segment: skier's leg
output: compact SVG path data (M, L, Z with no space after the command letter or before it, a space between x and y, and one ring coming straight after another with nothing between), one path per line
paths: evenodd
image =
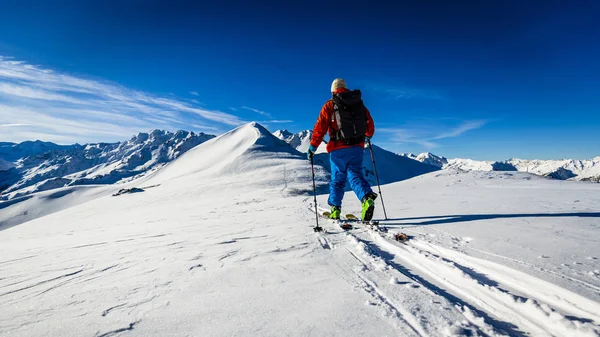
M330 193L328 202L330 206L336 206L341 207L344 194L344 190L347 180L346 176L347 172L345 159L343 155L343 149L339 150L335 150L330 153L331 172Z
M350 157L348 163L348 177L351 187L355 193L358 199L362 201L364 197L368 194L373 192L370 185L363 175L363 161L364 149L359 146L356 146L349 149L351 150Z

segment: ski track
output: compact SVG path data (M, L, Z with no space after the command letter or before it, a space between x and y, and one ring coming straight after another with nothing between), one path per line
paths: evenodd
M576 336L597 336L600 332L599 321L600 305L568 291L528 275L494 263L474 258L464 254L413 239L406 244L398 244L389 240L380 233L369 229L369 239L358 233L354 235L369 246L376 244L402 261L403 265L418 273L422 278L431 280L462 300L496 318L514 325L524 332L536 335ZM499 287L498 284L506 285L528 295L525 299ZM512 336L521 334L519 330L505 331ZM500 330L505 330L504 326L496 326Z
M493 262L473 257L462 252L445 248L414 238L404 243L394 242L392 233L384 233L365 226L347 232L351 243L355 243L374 260L382 260L389 267L394 268L412 281L435 294L449 300L470 324L477 328L478 333L485 336L498 336L502 335L517 336L529 335L540 336L600 336L600 304L560 287L530 275ZM416 317L402 307L397 305L381 290L377 287L375 282L359 272L355 272L358 278L364 283L363 289L387 305L393 311L420 336L426 336L427 332ZM368 269L368 263L347 247L350 254L363 265L363 269ZM581 284L596 290L596 286L580 281ZM329 242L329 247L342 244ZM387 268L379 266L380 271ZM327 239L320 237L319 241Z
M350 261L342 260L341 264L346 274L349 268L356 277L348 281L366 293L371 299L368 304L381 310L390 320L390 324L400 331L399 335L432 336L506 336L495 330L467 307L459 306L453 304L461 301L450 301L444 296L435 291L431 291L432 285L418 276L411 274L400 267L380 256L373 247L360 238L368 234L368 229L359 226L350 231L329 232L325 237L329 237L328 242L334 250L346 251L358 265ZM325 220L324 231L335 225Z

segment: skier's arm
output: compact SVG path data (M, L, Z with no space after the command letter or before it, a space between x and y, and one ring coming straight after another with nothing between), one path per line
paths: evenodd
M329 123L332 107L332 102L328 100L324 105L321 110L320 114L314 127L312 137L310 142L315 148L319 146L323 140L329 128Z
M375 129L374 126L374 122L370 113L368 109L365 107L366 110L367 122L366 136L370 138L373 137Z

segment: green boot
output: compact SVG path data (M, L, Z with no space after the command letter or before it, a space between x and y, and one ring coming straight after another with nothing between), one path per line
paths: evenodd
M362 201L362 221L369 221L372 219L374 211L375 204L374 200L377 198L377 194L372 192L371 192L364 197Z
M341 208L337 206L332 206L331 212L329 218L332 219L339 220L340 218L341 212Z

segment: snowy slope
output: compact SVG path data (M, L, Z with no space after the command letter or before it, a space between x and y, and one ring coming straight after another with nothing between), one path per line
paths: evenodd
M493 166L494 162L490 161L480 161L469 159L465 159L458 158L454 159L450 159L447 164L443 166L444 169L448 169L464 171L493 171Z
M153 174L131 183L138 186L155 185L141 193L95 197L88 202L0 231L0 308L0 335L21 336L413 336L595 336L600 334L600 223L600 185L557 181L517 172L466 172L438 171L382 187L389 217L390 235L401 230L414 237L403 245L385 235L362 227L347 233L321 219L328 233L314 234L310 166L304 156L280 141L258 124L249 124L201 144ZM346 194L344 212L359 212L359 203L351 192ZM326 171L316 166L319 185L325 183ZM34 208L46 208L48 200L32 200ZM327 194L320 194L317 201L325 207ZM382 218L379 199L375 217Z
M154 130L149 133L140 133L127 141L119 143L105 143L68 146L70 147L58 146L52 143L32 142L26 142L12 146L22 150L7 153L8 158L14 158L15 153L28 155L15 161L17 171L4 174L0 171L1 198L10 199L41 191L49 190L69 185L96 184L111 184L127 178L146 173L176 158L183 153L197 145L213 137L209 135L180 131L173 133L166 131Z

